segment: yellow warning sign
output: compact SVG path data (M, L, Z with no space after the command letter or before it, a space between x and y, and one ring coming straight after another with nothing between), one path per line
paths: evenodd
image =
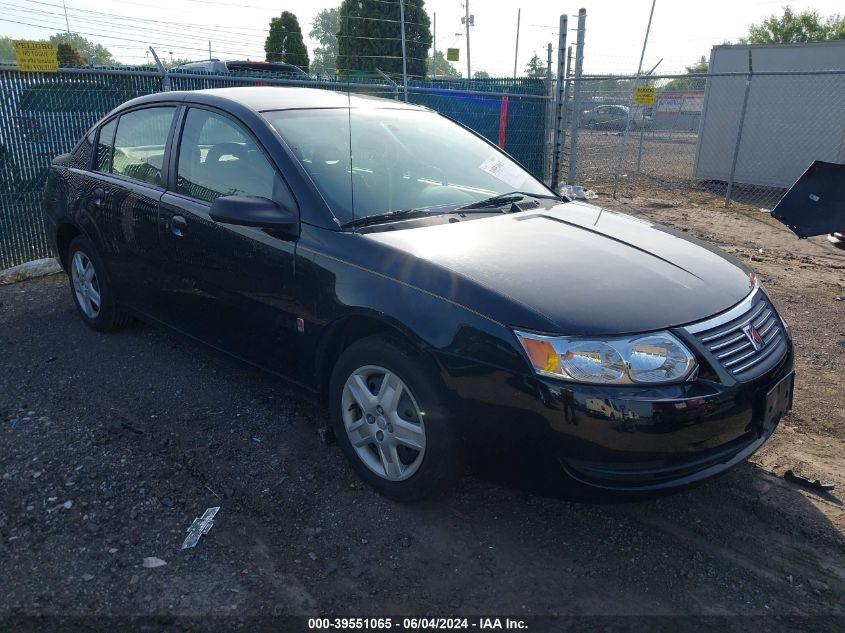
M29 41L14 41L13 43L17 63L17 67L19 71L42 72L58 72L57 50L53 44L49 42Z
M653 87L635 87L634 102L637 105L646 106L650 106L654 105L656 98L656 89Z
M456 48L447 48L447 61L459 62L459 57L460 49Z

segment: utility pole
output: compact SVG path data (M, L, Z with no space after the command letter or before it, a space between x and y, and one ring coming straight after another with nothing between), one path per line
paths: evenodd
M514 71L513 76L516 80L517 72L518 57L519 37L520 29L521 11L521 7L518 10L516 37L515 50L514 67Z
M67 9L65 0L62 0L63 4L64 13L66 21L66 30L69 35L70 33Z
M469 4L469 0L465 0L465 21L466 31L467 53L467 79L472 79L471 68L470 43L470 28L471 24Z
M399 0L400 8L401 32L402 56L403 80L404 99L406 103L408 100L408 88L407 65L405 29L405 9L404 0Z
M208 43L208 48L209 60L213 59L212 58L212 53L211 40L209 40Z
M614 181L614 185L612 197L616 200L619 180L621 172L624 168L627 151L630 125L634 106L633 97L639 84L642 71L642 66L651 27L656 0L653 0L647 28L644 39L642 50L635 81L633 86L632 101L627 114L622 146Z

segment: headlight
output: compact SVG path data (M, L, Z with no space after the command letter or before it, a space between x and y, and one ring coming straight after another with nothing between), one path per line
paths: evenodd
M659 384L682 381L690 375L696 365L695 357L676 337L667 332L601 339L588 339L564 337L551 337L514 330L536 373L583 383L596 384Z

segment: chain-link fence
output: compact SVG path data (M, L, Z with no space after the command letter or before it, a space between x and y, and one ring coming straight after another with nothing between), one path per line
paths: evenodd
M815 160L845 163L845 70L834 71L722 73L655 76L585 76L580 78L580 98L574 101L576 78L564 108L567 134L559 176L560 182L567 182L570 166L574 165L575 184L604 193L658 197L670 192L710 194L723 200L726 205L736 202L769 209ZM634 86L648 86L656 88L655 102L649 106L634 105ZM572 152L574 134L576 151Z
M132 98L165 90L191 90L245 85L296 86L354 92L401 100L405 100L404 87L387 78L347 77L340 79L294 79L259 73L216 75L178 70L164 73L149 70L105 69L62 69L57 73L31 73L0 69L0 269L49 255L40 209L40 195L52 157L69 151L94 123L115 107ZM413 80L407 84L407 101L436 110L496 143L538 177L543 178L546 172L545 153L548 99L546 82L535 79L492 78L473 80L454 79L425 81Z

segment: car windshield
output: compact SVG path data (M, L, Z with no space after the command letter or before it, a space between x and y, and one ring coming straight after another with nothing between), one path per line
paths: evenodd
M342 225L371 216L414 209L444 212L498 195L518 191L524 194L550 197L553 193L511 159L483 140L456 124L434 113L420 110L375 108L329 109L272 111L262 113L286 142L304 167Z

